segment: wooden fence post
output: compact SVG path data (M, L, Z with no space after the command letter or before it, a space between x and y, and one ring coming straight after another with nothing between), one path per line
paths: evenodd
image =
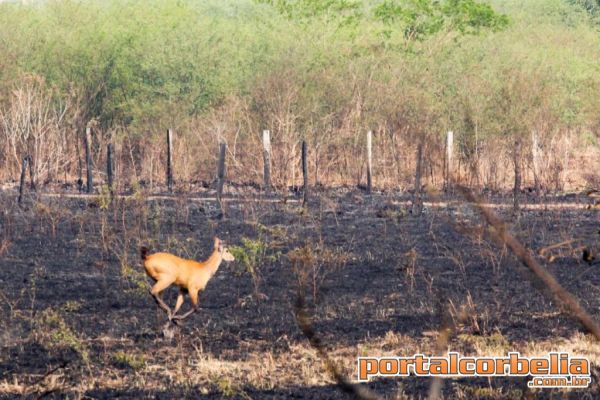
M171 192L173 191L173 180L172 157L172 130L168 128L167 133L167 183L168 191Z
M306 140L302 140L302 160L303 182L303 206L306 207L308 206L309 190L308 163L307 161L308 153L307 144Z
M227 144L222 141L219 146L218 170L217 171L217 197L218 207L221 214L223 213L222 200L222 194L225 178L225 161Z
M413 214L418 215L422 213L423 206L421 194L421 187L422 165L422 157L423 143L423 139L420 139L417 148L416 160L415 183L413 198L412 210Z
M79 141L78 140L77 151L78 170L78 174L77 185L79 193L83 192L83 166L80 151Z
M514 172L515 177L514 181L513 196L513 210L518 212L519 206L519 197L521 186L522 179L521 172L521 152L522 142L521 138L517 138L516 142L515 142L513 154Z
M87 174L87 192L92 194L93 188L93 179L92 168L91 143L91 128L86 126L85 135L85 150Z
M367 133L367 193L370 194L372 193L372 132L370 129Z
M36 191L35 177L34 168L34 160L31 155L27 155L29 168L30 182L30 189L34 191Z
M532 164L534 179L534 184L536 192L536 195L540 195L541 190L540 173L540 156L541 151L538 139L537 133L534 129L532 132Z
M270 169L271 165L270 164L271 157L270 155L271 151L270 130L263 130L263 138L262 136L263 144L263 151L264 173L264 188L267 193L269 193L271 185L271 174Z
M19 206L22 202L22 200L24 188L25 183L26 171L30 157L28 155L24 157L23 156L22 164L22 168L20 178L20 180L18 202Z
M111 143L107 144L107 175L108 185L111 196L114 194L113 177L113 146Z
M452 186L453 178L454 180L453 159L453 131L448 131L446 139L446 190L450 190Z

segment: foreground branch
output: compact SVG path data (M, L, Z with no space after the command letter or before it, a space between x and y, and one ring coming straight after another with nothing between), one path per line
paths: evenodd
M536 276L551 292L555 300L563 304L570 311L570 315L577 320L591 333L595 336L597 340L600 340L600 328L591 316L580 304L574 296L560 285L553 275L543 268L533 256L531 252L512 235L508 231L504 223L490 208L483 206L482 201L466 187L458 186L459 190L466 199L476 206L489 225L494 228L490 233L498 240L506 245L517 257L521 262L533 272Z
M308 340L310 344L317 352L319 356L325 364L327 370L335 379L339 388L344 392L354 396L355 398L363 400L381 400L381 397L367 388L349 381L336 364L330 357L322 342L313 328L311 319L306 311L303 295L299 295L296 302L295 313L296 320L301 330Z

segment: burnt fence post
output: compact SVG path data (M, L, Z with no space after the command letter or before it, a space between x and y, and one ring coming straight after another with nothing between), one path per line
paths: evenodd
M219 211L223 215L222 198L222 194L225 178L225 161L227 144L222 141L219 146L218 168L217 171L217 200Z
M91 147L91 127L86 127L84 139L85 153L86 161L87 183L87 193L92 193L93 189L93 179Z
M113 146L111 143L107 144L107 180L108 186L111 196L115 195L114 194L114 184L113 179L114 181L113 173L114 169L113 160Z
M372 193L372 132L370 129L367 133L367 193L370 194Z
M168 128L167 133L167 164L166 168L167 178L167 183L168 191L171 192L173 191L173 179L172 156L172 130Z
M22 168L20 178L20 180L18 202L19 206L22 202L23 194L25 184L26 172L30 157L28 154L27 156L23 157L22 162Z
M308 154L307 144L306 140L302 140L302 161L303 183L303 206L308 208L309 190L308 162L307 160Z

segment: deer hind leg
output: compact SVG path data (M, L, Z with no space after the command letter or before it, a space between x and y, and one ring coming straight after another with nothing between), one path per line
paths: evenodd
M189 293L190 299L192 303L192 308L187 312L181 315L177 315L172 317L173 322L184 320L198 310L198 294L199 290L189 290Z
M157 281L150 291L151 294L157 303L159 307L163 309L167 314L169 319L172 319L173 314L171 310L166 303L162 300L161 296L161 292L171 285L173 281L169 279L163 279Z

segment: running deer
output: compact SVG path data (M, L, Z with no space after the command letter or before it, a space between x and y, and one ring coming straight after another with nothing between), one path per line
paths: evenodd
M202 262L184 259L171 254L162 252L149 255L147 247L141 247L140 251L146 273L156 282L150 292L160 308L166 312L169 320L177 324L182 320L188 317L198 309L198 295L200 291L204 290L208 282L217 271L222 261L234 261L234 257L221 240L215 237L214 242L214 249L210 257ZM180 290L173 312L161 297L161 292L173 284L179 286ZM188 292L193 307L182 315L175 315L184 303L184 294Z

